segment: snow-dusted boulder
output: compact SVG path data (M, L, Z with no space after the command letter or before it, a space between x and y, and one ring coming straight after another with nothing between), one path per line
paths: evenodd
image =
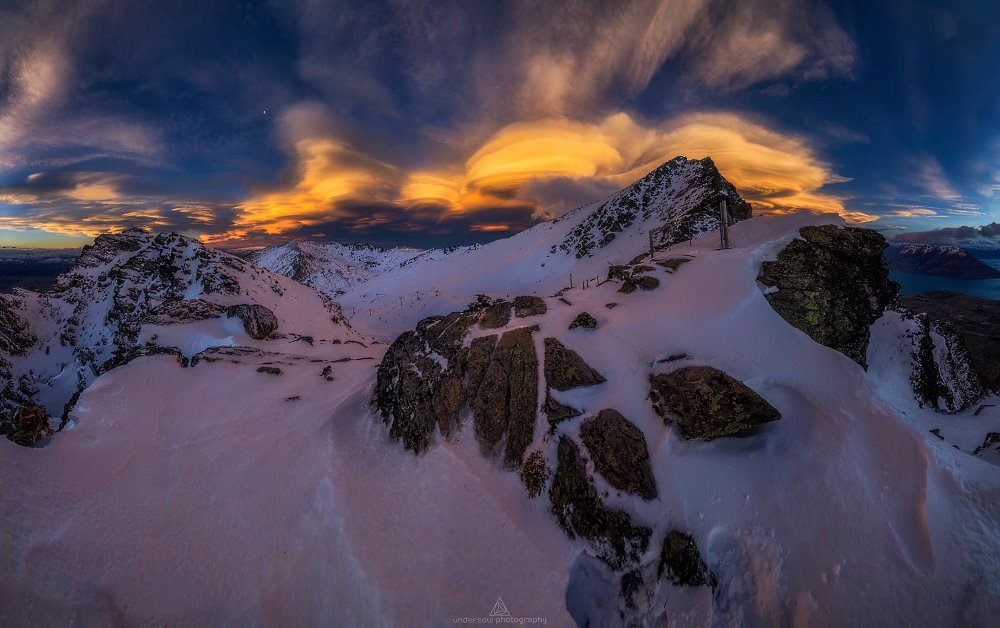
M604 382L605 378L581 358L577 352L564 346L560 341L554 338L546 338L544 342L545 352L545 361L544 372L547 385L555 390L564 391L574 388L596 385Z
M681 436L686 439L712 440L721 437L740 434L781 418L780 413L752 389L720 370L705 366L692 366L652 376L650 380L652 390L650 396L655 411L663 418L665 423L676 423Z
M240 319L247 334L255 340L264 340L278 329L278 320L272 311L260 304L239 304L228 307L226 311L227 317Z
M635 494L647 500L655 499L657 495L656 483L652 472L649 455L644 435L641 430L614 409L604 409L595 416L582 422L580 430L580 436L595 465L596 470L613 486L627 493Z
M0 435L5 436L11 441L25 447L33 447L38 440L53 433L52 429L48 426L48 418L44 410L38 406L31 404L21 404L5 417L0 417Z
M648 546L651 530L634 524L626 512L607 508L595 489L587 472L587 466L578 446L569 436L561 436L558 445L558 463L549 493L553 512L562 528L571 536L580 536L592 542L598 549L599 556L614 568L619 569L629 564L637 563Z
M800 231L801 239L795 239L779 253L777 259L762 263L758 281L770 289L765 294L772 307L787 321L821 344L836 349L862 366L866 367L866 353L870 338L870 327L896 298L900 286L889 279L889 272L884 250L888 246L883 236L875 231L857 228L839 228L834 225L803 227Z

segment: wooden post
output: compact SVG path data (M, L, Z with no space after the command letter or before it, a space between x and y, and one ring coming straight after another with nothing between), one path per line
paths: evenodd
M730 248L728 232L728 224L729 220L726 200L724 199L720 201L720 226L721 248L726 249Z
M654 254L654 235L655 228L651 228L648 232L649 240L649 252L650 260L652 261Z
M569 276L570 282L570 288L573 288L573 283L572 274L571 272Z

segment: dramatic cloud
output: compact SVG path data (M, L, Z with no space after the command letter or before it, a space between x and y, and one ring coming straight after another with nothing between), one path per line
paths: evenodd
M983 88L998 41L982 28L991 18L937 10L949 29L925 28L922 9L893 36L913 52L898 61L875 21L896 18L903 9L844 6L841 0L658 0L470 3L463 0L296 0L273 3L132 3L115 0L41 0L0 7L0 242L37 240L38 230L82 241L104 230L132 226L177 230L229 245L245 238L264 244L292 236L449 243L480 241L518 230L609 194L673 156L710 157L760 212L829 211L863 223L881 216L903 225L946 224L1000 211L995 99ZM911 94L920 94L923 122L913 136ZM931 59L948 73L920 69ZM975 64L959 44L977 51Z
M279 132L293 162L286 182L260 191L239 205L234 230L214 239L220 241L246 238L252 233L275 235L301 232L305 228L338 223L352 231L399 223L399 216L409 215L408 225L434 229L458 218L475 221L472 231L499 232L522 228L536 218L551 218L571 208L564 199L591 202L637 179L673 156L713 157L720 169L760 209L777 212L804 210L837 212L854 222L873 220L874 216L846 210L840 197L820 191L825 186L845 181L813 153L806 140L777 132L733 114L686 115L657 126L645 126L622 112L592 124L557 118L510 124L500 129L458 167L448 166L439 171L418 171L408 175L400 168L367 156L326 134L334 131L333 117L316 104L302 104L283 114ZM514 224L489 217L502 208L515 218ZM364 219L348 208L370 205L372 214Z

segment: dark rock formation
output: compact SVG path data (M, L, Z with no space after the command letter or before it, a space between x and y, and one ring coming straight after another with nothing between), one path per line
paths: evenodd
M629 294L638 289L648 291L656 289L660 284L659 280L655 277L645 275L641 276L637 276L633 275L625 279L617 292Z
M655 499L657 495L656 483L652 471L647 446L642 431L614 409L606 409L581 424L580 436L597 470L612 486L628 493L636 494L647 500Z
M514 299L513 304L515 316L520 317L525 317L545 314L547 311L547 306L545 302L541 297L533 296L519 296Z
M492 347L489 340L477 339L468 355L461 345L471 327L478 321L479 311L467 311L422 319L415 329L399 336L388 349L377 371L375 396L373 402L390 428L390 438L402 440L405 447L419 452L427 447L436 426L446 437L458 426L460 410L469 391L462 384L469 358L473 378L482 379Z
M486 367L478 390L470 396L477 437L486 452L492 454L498 451L502 438L507 437L503 446L503 462L506 467L512 469L520 468L524 453L533 438L538 395L538 363L532 336L537 327L528 327L508 331L501 336Z
M725 436L740 434L764 424L782 418L777 410L747 386L723 372L707 366L687 367L665 374L651 376L651 399L654 410L668 423L675 422L683 438L709 440Z
M549 433L554 434L557 425L561 422L581 415L582 412L568 405L562 403L558 401L551 395L551 391L547 388L543 409L549 422Z
M887 245L883 236L875 231L857 228L840 228L830 225L815 227L804 227L799 231L803 239L795 239L779 253L777 260L763 263L758 278L762 285L776 289L764 292L770 304L789 323L807 334L819 343L837 350L864 367L870 335L870 326L896 298L900 286L889 279L887 262L883 252Z
M627 513L606 508L593 486L587 473L586 464L576 443L570 437L562 436L558 445L558 465L549 492L553 512L561 526L571 538L578 535L597 545L600 557L615 569L620 569L629 564L637 563L648 546L651 531L647 528L634 525Z
M524 462L520 472L521 478L530 498L534 498L540 495L544 490L549 477L549 471L546 465L544 456L541 450L535 450L528 455Z
M670 258L662 260L657 260L655 263L660 266L665 268L669 272L675 272L683 265L691 261L693 258L685 257L679 257L677 258Z
M10 413L4 420L0 420L0 433L16 444L26 447L33 447L38 440L53 433L52 429L48 425L48 418L45 412L41 407L31 404L21 404Z
M226 311L227 316L240 319L247 334L252 338L258 340L265 339L278 328L278 321L273 312L260 304L241 304L228 307Z
M268 366L261 366L256 369L258 373L263 373L277 376L282 374L282 370L278 367Z
M592 315L587 312L582 312L573 320L569 326L570 330L580 327L588 329L595 329L597 326L597 320Z
M916 316L917 331L914 335L913 368L910 379L915 396L922 406L927 405L940 412L956 412L966 409L985 396L986 391L970 354L966 347L964 337L956 332L947 320L930 320L927 314L921 313Z
M500 453L505 468L520 469L524 452L532 440L538 401L538 363L532 335L538 326L513 329L500 336L493 335L474 338L468 347L463 346L464 339L475 324L482 326L483 314L497 304L491 303L483 307L422 320L415 330L403 334L389 347L378 370L373 402L390 428L390 437L403 440L404 446L419 452L428 446L436 427L447 437L459 425L461 409L467 405L472 409L477 437L485 452L491 455ZM509 321L511 303L503 301L503 305ZM498 307L492 315L500 314Z
M510 322L512 305L509 301L499 300L491 305L483 309L481 315L479 322L480 327L484 329L497 329L505 326Z
M708 569L701 557L697 545L692 536L672 529L665 537L662 545L658 570L658 577L666 576L673 584L683 586L716 586L716 578Z
M604 377L590 366L574 351L567 348L555 338L545 338L544 343L545 351L544 372L547 385L559 391L565 391L575 387L596 385L605 381Z
M949 291L937 291L914 295L900 296L899 303L914 312L926 314L932 325L940 322L948 324L942 329L953 331L967 351L973 367L983 386L990 391L1000 392L1000 301L980 298Z

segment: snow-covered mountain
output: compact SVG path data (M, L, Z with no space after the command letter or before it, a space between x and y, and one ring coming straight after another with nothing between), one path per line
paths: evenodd
M422 253L346 289L338 298L348 322L314 289L180 237L132 233L100 238L51 294L20 293L0 303L0 359L40 391L25 391L49 410L77 386L59 388L63 374L91 373L62 430L29 449L0 439L1 510L8 525L0 539L0 623L375 625L478 623L502 603L515 621L545 618L546 625L987 625L1000 609L1000 528L1000 436L996 396L943 415L914 396L915 369L961 381L945 337L894 305L881 235L842 227L841 218L808 214L753 218L709 162L677 159L620 193L517 235L482 246ZM731 203L733 249L720 250L713 213L721 196ZM275 315L271 332L264 312L227 308L259 305ZM657 234L656 255L648 256L650 230Z
M887 257L893 270L921 273L959 279L991 279L1000 278L1000 271L986 264L961 247L953 245L913 244L896 244L887 250Z
M53 428L65 421L77 395L101 374L142 354L172 351L187 359L207 347L231 344L246 333L231 306L260 305L275 315L278 331L333 340L360 339L343 318L338 304L295 281L253 266L243 260L180 235L156 235L137 230L99 236L93 245L85 248L70 271L60 276L53 291L41 294L21 290L10 296L0 296L0 338L0 362L11 375L0 393L0 409L5 413L18 403L30 401L44 408Z
M272 272L286 276L331 296L335 296L382 273L395 268L421 254L424 250L402 247L387 249L370 244L315 242L293 240L284 244L248 252L244 257L253 263Z

